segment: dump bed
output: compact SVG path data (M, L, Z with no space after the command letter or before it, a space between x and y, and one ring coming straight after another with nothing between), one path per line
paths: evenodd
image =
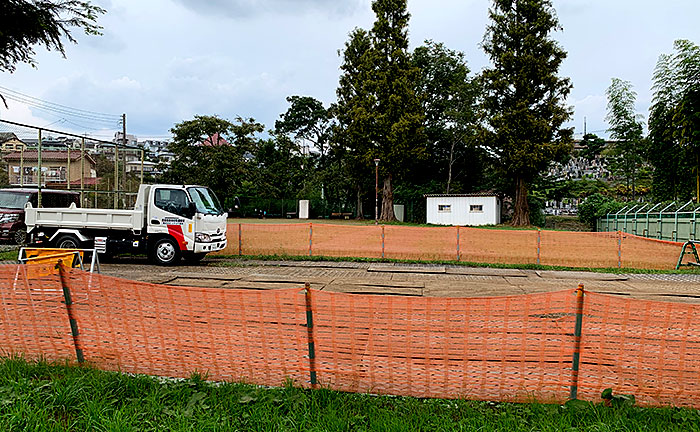
M53 227L82 229L86 228L97 229L109 229L139 231L143 230L144 218L143 209L134 210L78 208L33 208L29 206L25 209L25 222L30 233L34 227Z

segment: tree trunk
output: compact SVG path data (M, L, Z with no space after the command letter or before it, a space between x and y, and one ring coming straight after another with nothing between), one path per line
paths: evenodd
M365 219L364 218L363 212L362 195L362 191L360 186L357 186L356 191L357 202L356 207L356 219L361 220Z
M529 208L527 198L528 194L528 187L524 179L520 178L517 178L516 183L516 191L514 213L512 221L512 226L530 226Z
M454 162L454 157L455 141L453 140L451 144L450 155L448 165L448 176L446 188L446 194L450 193L451 182L452 178L452 170Z
M384 178L383 185L382 196L381 211L381 215L380 220L386 222L395 221L397 220L394 213L393 206L393 190L391 182L392 178L391 173L388 176Z

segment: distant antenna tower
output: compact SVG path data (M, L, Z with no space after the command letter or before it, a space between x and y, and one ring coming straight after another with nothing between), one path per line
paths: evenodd
M585 137L587 130L586 118L584 115L584 121L583 134Z

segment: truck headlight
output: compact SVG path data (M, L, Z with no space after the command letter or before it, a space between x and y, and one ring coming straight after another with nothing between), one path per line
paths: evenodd
M195 241L198 242L209 242L212 240L211 239L210 235L203 233L196 233L195 236Z

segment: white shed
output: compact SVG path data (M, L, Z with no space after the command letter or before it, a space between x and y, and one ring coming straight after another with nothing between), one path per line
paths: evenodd
M472 226L483 225L493 225L501 223L501 201L499 197L493 194L481 193L475 193L471 194L433 194L425 195L426 199L426 212L428 224L448 225L468 225Z

